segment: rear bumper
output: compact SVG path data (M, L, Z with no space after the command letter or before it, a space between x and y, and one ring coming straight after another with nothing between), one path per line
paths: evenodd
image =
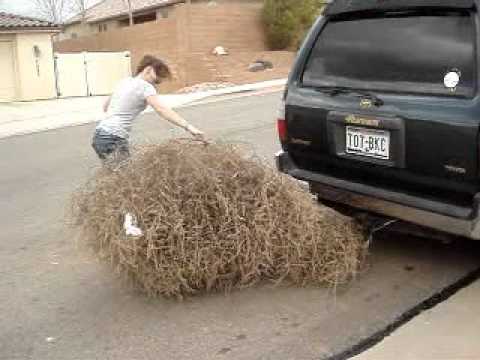
M440 231L473 239L480 240L480 217L479 212L480 194L476 194L473 208L457 206L406 194L333 177L323 174L298 168L287 152L280 151L275 157L278 170L300 180L309 182L312 192L316 193L320 198L347 205L364 210L405 221Z

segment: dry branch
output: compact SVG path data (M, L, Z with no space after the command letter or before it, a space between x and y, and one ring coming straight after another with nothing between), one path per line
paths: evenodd
M103 169L83 188L76 194L73 206L76 223L83 231L83 235L103 259L108 259L118 271L132 279L149 295L181 298L202 292L225 291L251 286L263 280L301 285L336 285L352 278L360 269L366 253L363 229L354 221L316 203L308 192L300 188L295 181L276 172L256 159L247 158L236 146L216 144L206 146L178 141L144 148L119 170L112 172ZM144 235L138 238L126 236L122 226L126 212L134 214Z

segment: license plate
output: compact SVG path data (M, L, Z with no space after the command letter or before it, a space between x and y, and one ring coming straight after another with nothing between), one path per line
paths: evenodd
M369 157L387 160L390 158L390 132L370 129L366 128L353 127L347 126L346 129L346 152L350 154L354 154Z

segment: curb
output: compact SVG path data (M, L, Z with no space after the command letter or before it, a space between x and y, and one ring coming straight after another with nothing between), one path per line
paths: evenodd
M245 96L249 96L247 93L270 88L282 86L286 85L287 79L281 79L235 86L231 87L188 94L174 94L160 95L162 99L171 107L176 109L197 105L204 99L226 95L230 95L242 93L246 93ZM27 135L36 133L65 128L84 125L97 122L99 118L104 115L100 113L92 113L87 120L78 120L67 123L62 123L43 125L39 124L36 126L29 126L25 129L2 130L2 124L0 124L0 139L5 139L10 137ZM16 123L19 124L39 120L27 119L9 122L8 124ZM149 107L143 113L151 113L155 111Z

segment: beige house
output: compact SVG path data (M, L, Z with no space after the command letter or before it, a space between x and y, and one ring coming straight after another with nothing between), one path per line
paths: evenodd
M130 22L129 11L127 1L121 0L104 0L96 5L86 10L84 14L77 15L65 22L63 32L55 38L59 41L69 39L75 39L79 37L97 34L129 26ZM181 3L185 3L185 0L131 0L131 8L133 16L133 24L139 24L159 21L171 17L175 9L175 5Z
M58 26L45 21L0 12L0 102L23 101L53 98L57 96L52 43L52 36L60 31Z

